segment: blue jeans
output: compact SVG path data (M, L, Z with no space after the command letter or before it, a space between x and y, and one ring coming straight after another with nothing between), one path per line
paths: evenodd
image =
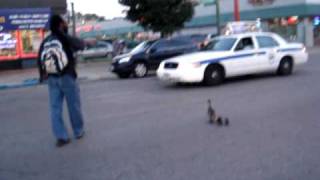
M75 78L67 74L59 77L49 76L48 81L48 85L50 101L51 119L53 132L56 138L65 140L69 139L69 138L63 119L63 101L65 97L66 101L69 113L70 120L74 135L76 137L80 136L84 132L83 128L84 124L83 119L81 108L80 95L80 91L79 86Z

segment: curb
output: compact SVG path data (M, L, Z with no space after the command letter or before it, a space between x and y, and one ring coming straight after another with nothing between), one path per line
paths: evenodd
M27 79L25 80L21 83L16 83L4 84L0 84L0 90L4 90L13 89L29 87L41 85L41 84L38 79L39 78L33 78L31 79ZM107 76L102 76L100 77L92 77L94 78L86 77L79 77L78 80L79 82L94 81L103 80L107 78ZM45 82L42 84L46 84L46 82Z
M311 48L307 48L307 52L311 54L315 54L319 53L320 49L320 48L317 48L313 47Z
M25 80L21 83L5 84L0 84L0 90L11 89L19 88L28 87L35 86L40 84L38 80L39 79L28 79L26 80Z

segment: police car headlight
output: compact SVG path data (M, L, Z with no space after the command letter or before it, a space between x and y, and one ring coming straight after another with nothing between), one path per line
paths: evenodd
M131 56L130 56L123 58L119 60L120 65L122 63L126 63L130 61L131 60Z

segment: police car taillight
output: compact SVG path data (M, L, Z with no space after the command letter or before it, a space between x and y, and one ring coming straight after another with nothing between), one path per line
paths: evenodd
M303 52L307 52L307 50L305 46L303 46L302 50Z

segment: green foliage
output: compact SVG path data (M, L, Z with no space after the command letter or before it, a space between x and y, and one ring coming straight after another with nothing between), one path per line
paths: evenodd
M176 31L181 29L184 27L184 23L192 19L194 12L194 3L190 0L118 0L122 5L129 6L129 10L127 12L127 19L133 22L137 22L143 27L148 30L151 30L155 32L161 32L162 35L169 35Z
M82 19L86 21L105 21L105 17L101 16L99 16L96 14L84 14L77 12L79 13L76 13L77 20L78 19Z

